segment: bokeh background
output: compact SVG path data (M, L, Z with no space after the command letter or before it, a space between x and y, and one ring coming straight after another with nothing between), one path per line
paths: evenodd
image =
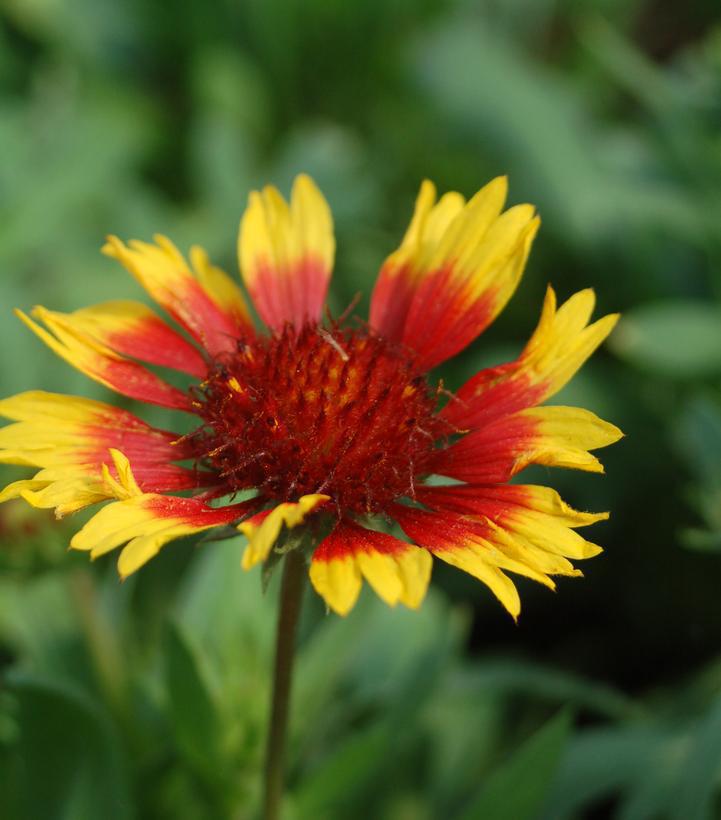
M561 579L557 595L520 580L524 610L516 626L482 585L436 563L433 592L420 613L389 611L367 594L349 619L330 617L308 596L295 697L287 818L452 818L678 820L721 817L721 557L721 12L717 0L289 0L151 2L147 0L4 0L0 5L0 393L40 388L108 398L43 347L10 315L13 306L69 310L109 298L139 298L137 285L98 251L106 232L146 239L159 230L185 248L196 241L233 272L236 229L249 189L274 181L286 192L296 172L312 173L332 204L339 249L330 305L338 313L361 291L363 312L380 262L398 243L422 177L469 195L497 173L509 173L512 202L532 201L544 220L523 283L498 322L440 374L452 389L480 367L514 358L534 326L548 281L563 299L582 287L595 287L601 312L621 310L625 316L611 340L555 402L587 406L623 428L628 437L603 454L607 477L538 470L523 478L555 485L577 508L613 510L592 535L607 551L584 566L585 580ZM257 810L276 589L262 596L259 578L239 571L240 539L205 545L174 544L138 576L120 586L111 557L94 565L64 549L79 520L61 521L13 502L0 509L0 816L14 820L253 818Z

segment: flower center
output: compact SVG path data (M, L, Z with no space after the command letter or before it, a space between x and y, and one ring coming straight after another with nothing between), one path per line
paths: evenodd
M439 391L431 391L406 351L366 331L304 325L299 331L289 325L279 334L239 343L236 351L216 358L203 384L192 392L203 426L192 435L199 459L217 469L230 492L253 487L271 500L293 500L302 495L315 492L330 495L339 512L377 513L399 496L414 497L416 478L424 474L437 441L448 435L447 425L434 414Z

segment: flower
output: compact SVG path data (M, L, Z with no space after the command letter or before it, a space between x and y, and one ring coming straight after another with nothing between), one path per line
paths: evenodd
M428 372L466 347L493 321L516 289L540 221L527 203L503 211L507 190L506 178L495 178L467 202L454 191L437 200L434 185L424 181L402 244L384 262L372 295L369 322L321 318L335 251L331 211L309 176L296 178L289 205L273 186L251 194L240 228L238 254L244 283L267 332L257 332L240 288L197 247L191 248L189 263L168 239L157 235L153 244L109 239L103 251L121 263L170 317L173 327L142 303L119 300L65 314L38 307L20 319L57 354L91 378L127 397L195 416L193 430L185 435L154 428L127 410L85 398L31 391L0 401L0 414L14 422L0 430L0 461L41 468L32 478L13 482L0 493L0 501L20 496L35 507L52 508L60 516L108 500L73 538L70 545L95 557L122 546L117 567L123 578L136 571L174 538L232 525L247 535L244 568L273 559L274 547L296 527L313 534L309 573L313 586L332 610L344 616L354 606L364 578L386 603L419 607L429 583L433 555L481 579L515 618L521 609L518 593L507 572L526 576L553 588L552 575L581 575L569 560L594 556L601 550L575 531L608 515L575 511L548 487L508 483L527 464L604 471L590 451L618 440L621 431L583 408L539 405L560 390L613 329L616 314L589 323L595 300L592 290L580 291L559 307L549 286L537 328L517 360L481 371L452 395L429 377ZM142 363L183 372L193 383L187 391L172 385ZM409 542L381 530L390 520L399 523Z

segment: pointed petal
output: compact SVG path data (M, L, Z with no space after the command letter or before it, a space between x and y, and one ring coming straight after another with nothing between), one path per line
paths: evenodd
M105 254L118 260L138 281L156 302L160 305L212 355L236 349L237 340L255 335L240 288L223 271L211 265L205 252L196 246L191 251L192 270L175 245L167 237L155 235L155 244L133 241L127 246L115 236L110 236L103 250Z
M289 206L274 186L268 186L261 192L252 192L241 222L238 244L239 261L243 277L260 317L272 329L280 329L287 321L298 327L306 320L314 322L320 319L333 264L335 248L332 219L327 203L313 181L305 174L295 179Z
M430 468L437 473L473 483L503 483L530 464L540 464L602 473L603 465L588 451L613 444L624 435L616 426L604 421L590 411L580 408L553 406L544 406L527 409L505 417L466 435L446 450L439 450Z
M427 180L421 187L412 221L401 245L384 263L371 302L370 323L380 334L413 348L419 356L419 369L430 369L463 349L489 325L507 303L521 278L531 243L540 224L531 205L519 205L501 214L507 192L507 180L500 177L491 181L466 204L458 193L447 194L435 203L435 188Z
M576 512L579 523L573 523L574 512L543 488L506 486L489 488L465 487L433 488L419 488L419 500L437 509L429 511L396 505L392 513L409 537L441 559L469 573L487 585L515 619L520 611L520 599L513 583L504 573L512 572L532 579L553 589L554 585L551 575L581 575L566 558L589 557L600 552L599 548L583 539L570 528L591 523L593 516ZM553 509L560 509L560 516L553 515Z
M600 548L576 533L575 529L588 526L608 518L608 512L592 513L577 511L564 502L558 493L551 488L537 485L504 485L487 486L467 485L457 485L446 487L418 487L418 499L427 506L439 512L449 512L488 520L500 528L510 532L514 538L519 537L553 555L579 560L593 557L601 552Z
M181 391L165 382L142 366L119 355L70 323L60 314L53 314L41 307L36 307L33 311L34 316L45 323L47 330L17 309L16 314L52 351L92 379L123 395L149 403L180 410L190 411L189 398Z
M111 503L101 509L72 539L71 548L88 552L93 559L125 544L118 561L118 569L122 578L127 577L156 555L165 544L174 539L232 523L248 511L250 502L213 509L197 499L175 497L152 494L141 494Z
M138 302L128 301L111 301L65 314L46 310L43 314L52 318L55 322L77 333L91 337L97 342L123 356L127 356L155 365L172 368L200 378L206 375L208 367L198 351L170 327L148 307Z
M248 545L243 555L242 564L243 568L247 570L266 559L277 539L283 526L290 529L302 523L307 515L319 506L329 500L329 496L318 494L310 494L300 497L297 502L284 502L272 509L261 512L238 525L238 529L248 538Z
M589 289L578 292L557 309L555 292L549 286L538 325L520 357L514 362L481 371L464 385L443 411L443 417L460 429L466 429L483 426L502 416L543 402L563 388L583 364L611 332L618 319L618 314L610 314L588 325L595 302L594 292Z
M55 507L57 514L62 515L115 495L107 486L103 465L107 464L113 478L117 476L110 450L121 448L133 463L139 486L147 492L175 491L212 484L215 476L181 467L173 463L193 455L183 443L176 443L177 434L151 427L128 411L89 399L35 391L31 391L0 400L0 415L15 422L0 429L0 462L43 468L31 479L10 484L0 495L0 501L22 495L29 503L39 507Z

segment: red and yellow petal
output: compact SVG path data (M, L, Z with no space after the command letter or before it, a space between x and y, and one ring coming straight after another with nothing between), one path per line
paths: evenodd
M0 415L15 422L0 429L0 462L43 468L31 479L15 482L0 492L0 502L20 495L36 507L55 507L58 514L63 515L114 495L105 483L103 465L112 462L109 453L114 449L120 449L132 460L140 488L150 492L175 491L203 486L213 482L214 477L172 463L192 456L183 443L175 444L178 435L151 427L128 411L89 399L35 391L0 400Z
M100 482L84 477L70 477L60 470L40 470L32 479L20 480L7 485L0 493L0 503L20 497L33 507L44 509L54 509L57 518L61 518L85 507L105 500L112 496Z
M242 565L247 571L257 564L265 561L272 549L283 527L290 529L302 523L307 515L329 500L329 496L321 494L309 494L299 498L297 502L284 502L269 510L265 510L251 517L239 524L238 529L248 538L248 545L243 556Z
M578 560L594 557L601 552L601 548L581 537L574 530L608 519L608 512L593 513L579 511L566 504L555 489L538 485L502 484L498 485L459 485L435 487L423 486L418 488L418 501L439 512L448 512L487 519L499 527L510 530L531 542L542 544L550 554Z
M515 619L520 612L520 599L516 587L505 572L513 572L554 588L552 575L581 576L568 559L590 558L602 551L573 530L605 518L606 514L578 513L563 503L551 489L539 487L509 485L488 488L479 487L424 488L418 498L436 510L428 511L396 505L394 516L409 537L441 559L469 573L486 584Z
M119 354L159 366L171 368L201 378L207 374L208 366L198 350L172 329L148 307L138 302L128 301L111 301L65 314L52 311L44 311L44 315L52 318L58 323L78 333L92 337L95 341Z
M531 205L515 206L502 214L507 192L507 180L501 176L490 182L467 203L455 192L445 194L437 203L435 187L426 180L421 187L412 221L399 249L389 256L382 268L371 300L370 323L377 332L416 351L421 369L434 367L462 350L490 324L509 300L521 278L531 244L540 224Z
M326 201L311 179L305 175L299 175L294 182L289 206L274 186L268 186L261 192L252 192L241 223L238 241L238 255L243 278L261 319L272 329L280 329L287 321L299 327L305 320L313 322L320 320L333 265L335 248L332 217Z
M616 426L601 419L590 411L581 408L557 406L544 406L526 409L500 419L466 435L447 449L438 451L430 468L436 473L472 483L503 483L530 464L570 468L599 473L603 472L603 464L589 451L607 446L619 440L624 435Z
M46 328L35 322L21 311L15 311L19 318L60 357L92 379L121 394L145 402L179 410L190 411L190 402L187 395L164 381L141 365L122 356L98 341L62 314L53 313L41 307L36 307L32 314L44 323Z
M176 497L153 494L144 494L132 496L109 504L100 510L72 539L70 548L89 552L92 559L123 545L118 561L118 570L121 577L126 578L155 556L166 543L182 537L233 523L248 511L251 502L216 508L212 508L197 499Z
M102 251L121 262L155 300L211 354L235 350L238 338L247 338L255 333L240 288L221 270L211 264L205 251L197 247L190 249L191 268L173 243L164 236L155 235L155 244L133 241L126 245L116 237L110 236Z
M443 411L443 417L459 429L467 429L481 427L504 415L541 403L563 388L583 364L612 331L618 319L618 314L610 314L588 325L595 303L595 293L589 289L578 292L557 309L555 292L549 286L537 328L519 358L514 362L481 371L464 385Z
M314 552L309 573L314 588L332 610L340 615L346 615L356 603L364 578L384 602L391 606L401 603L413 609L418 608L424 599L430 579L432 560L430 554L425 550L384 533L370 530L348 521L342 521Z

